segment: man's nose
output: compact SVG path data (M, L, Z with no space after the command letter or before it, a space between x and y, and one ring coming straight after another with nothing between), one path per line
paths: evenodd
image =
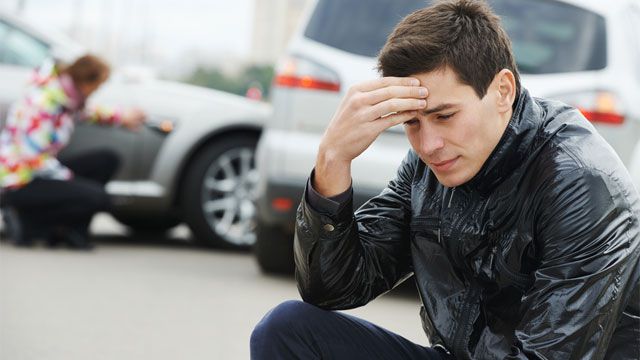
M425 126L421 129L420 134L420 144L422 153L429 156L436 152L440 150L444 147L444 141L441 135L436 132L432 127Z

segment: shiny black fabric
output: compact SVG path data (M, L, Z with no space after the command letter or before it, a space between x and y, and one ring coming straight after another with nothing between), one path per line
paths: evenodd
M432 344L443 346L457 359L640 359L640 237L639 230L640 204L638 195L624 166L611 148L577 110L558 102L533 98L524 90L515 104L513 117L499 143L478 174L470 182L455 188L444 188L414 152L410 151L387 188L353 214L347 205L338 215L315 211L304 198L297 212L295 250L296 276L300 293L305 301L326 309L346 309L365 305L414 273L422 301L421 315L424 329Z

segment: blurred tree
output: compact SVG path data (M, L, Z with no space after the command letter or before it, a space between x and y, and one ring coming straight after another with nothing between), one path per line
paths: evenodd
M188 76L183 80L191 84L215 89L240 95L245 96L250 88L259 88L263 99L268 99L270 87L274 74L274 69L272 65L250 65L241 71L238 75L234 76L227 75L217 68L210 68L198 67Z
M260 84L262 92L263 98L267 98L269 94L270 87L274 76L274 67L271 65L254 65L247 67L244 71L243 76L248 88L253 81Z

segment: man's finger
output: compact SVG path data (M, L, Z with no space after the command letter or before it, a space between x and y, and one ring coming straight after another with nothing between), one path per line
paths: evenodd
M367 92L371 91L385 87L392 86L419 86L420 84L419 80L415 78L407 77L383 77L358 84L353 86L352 89L363 92Z
M374 120L384 117L388 116L392 113L399 113L409 111L424 109L426 106L426 100L422 99L408 99L394 98L382 102L370 107L368 110L368 119Z
M373 122L377 128L378 132L380 133L389 128L403 123L412 119L416 118L417 114L417 111L406 111L399 113L393 114L377 120Z
M417 98L415 99L426 98L428 95L428 89L424 87L412 86L390 86L374 90L363 94L362 95L365 102L371 106L392 98Z

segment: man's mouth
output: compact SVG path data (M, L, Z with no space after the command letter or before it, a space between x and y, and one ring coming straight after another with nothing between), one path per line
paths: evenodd
M429 162L429 166L433 169L439 171L446 171L450 169L451 169L456 162L458 160L459 156L456 157L448 160L436 162Z

